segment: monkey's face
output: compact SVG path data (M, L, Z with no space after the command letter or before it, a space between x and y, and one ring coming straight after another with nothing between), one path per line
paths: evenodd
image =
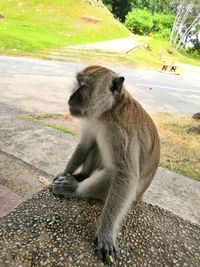
M116 99L121 93L123 85L124 77L116 77L116 73L112 72L112 71L102 67L98 66L90 66L77 75L77 86L76 88L70 97L68 102L71 115L79 117L93 118L97 118L106 111L110 109L113 105L115 103Z
M86 107L89 100L88 87L88 85L87 84L82 82L78 82L77 90L76 88L75 90L70 97L68 102L69 108L71 115L79 117L86 116Z

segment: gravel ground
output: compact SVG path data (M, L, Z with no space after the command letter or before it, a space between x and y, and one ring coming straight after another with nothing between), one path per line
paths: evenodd
M31 199L23 203L14 211L7 216L1 219L0 238L0 266L4 267L43 266L89 267L103 266L100 260L96 257L95 252L96 249L92 241L102 206L100 202L73 199L67 200L58 199L51 195L46 188ZM200 253L199 249L200 241L200 227L182 219L173 214L158 207L142 202L132 207L127 217L122 226L120 236L119 234L120 259L113 266L123 266L140 267L151 266L200 267Z

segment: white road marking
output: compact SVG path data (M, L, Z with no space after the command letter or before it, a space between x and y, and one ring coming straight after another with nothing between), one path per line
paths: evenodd
M166 107L169 109L174 111L175 113L177 110L177 109L169 105L165 104L165 108Z
M195 89L192 90L184 88L171 87L165 86L154 85L146 84L142 84L139 83L135 85L141 86L145 86L153 88L162 88L174 90L179 90L193 92L200 92L200 90L193 90Z

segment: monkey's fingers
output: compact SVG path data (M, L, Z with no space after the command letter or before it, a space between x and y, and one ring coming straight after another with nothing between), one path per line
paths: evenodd
M62 173L60 174L59 174L56 176L55 177L53 180L53 182L57 181L58 180L70 179L74 176L68 173L65 175Z
M98 249L98 255L102 260L105 263L109 265L110 265L114 264L117 259L118 255L116 247L114 245L106 243L104 243L101 248Z
M49 191L50 192L52 192L52 187L53 186L49 185L46 187Z
M75 195L76 190L78 186L78 182L72 177L74 176L66 177L64 176L57 179L57 180L50 185L50 190L53 194L54 196L59 197L65 198L69 198Z

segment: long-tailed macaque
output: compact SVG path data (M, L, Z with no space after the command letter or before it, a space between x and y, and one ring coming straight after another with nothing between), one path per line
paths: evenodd
M141 197L150 184L158 167L160 155L160 146L159 137L155 125L150 117L137 101L133 99L124 86L124 77L120 77L113 71L104 67L92 65L77 74L77 88L72 94L68 102L71 115L79 117L82 122L82 134L79 143L67 165L63 173L57 176L54 180L51 186L54 195L68 198L74 196L99 199L105 202L100 221L96 234L96 238L99 253L104 261L106 262L117 257L116 237L119 229L120 224L131 204L142 198ZM81 171L77 171L81 166Z

